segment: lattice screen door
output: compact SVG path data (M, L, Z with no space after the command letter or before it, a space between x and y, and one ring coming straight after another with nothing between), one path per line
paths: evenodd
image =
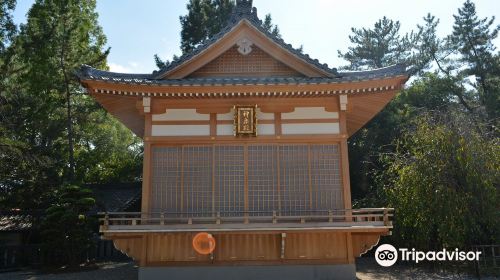
M340 173L340 159L338 145L260 145L227 145L160 147L153 147L152 212L164 212L175 214L193 216L214 215L218 212L225 216L242 216L245 211L252 215L271 215L274 210L284 215L295 215L312 210L328 210L343 209L343 197Z

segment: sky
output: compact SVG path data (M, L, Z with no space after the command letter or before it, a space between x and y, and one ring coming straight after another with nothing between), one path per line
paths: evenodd
M403 33L416 29L417 24L421 24L425 15L430 13L440 19L438 30L439 36L445 36L452 32L453 16L466 0L415 0L411 1L395 0L254 0L253 4L258 10L258 14L261 19L268 13L272 14L273 21L279 28L284 40L295 47L303 46L305 53L332 67L338 67L347 63L338 57L338 50L345 52L349 46L348 37L351 33L351 28L372 27L376 21L384 16L401 22L401 29ZM107 38L107 45L112 49L107 61L111 71L130 73L149 73L157 69L153 57L156 53L164 59L169 59L175 54L180 55L180 29L179 16L187 13L186 4L189 0L97 0L97 11L99 15L99 21ZM500 2L496 0L475 0L476 8L480 18L496 16L495 24L500 24ZM13 17L18 24L26 22L26 14L34 0L19 0ZM500 48L500 38L496 38L495 45Z

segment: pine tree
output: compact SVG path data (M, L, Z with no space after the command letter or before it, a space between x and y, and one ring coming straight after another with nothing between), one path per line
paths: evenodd
M362 29L351 28L353 35L348 36L353 46L349 47L345 54L338 50L338 55L350 63L346 68L352 70L359 70L371 68L379 68L402 62L408 57L409 45L409 39L408 35L402 36L399 32L401 23L384 17L376 22L373 29L361 28Z
M278 38L281 38L281 35L279 29L277 25L273 25L272 21L272 17L271 14L267 14L265 17L263 24L264 29L266 30Z
M489 18L479 19L476 12L475 4L469 0L467 0L458 11L458 15L454 15L455 22L453 28L453 32L448 38L450 43L458 52L462 56L459 60L466 69L462 71L461 75L465 77L470 76L474 76L477 84L474 84L477 90L478 98L480 105L485 107L487 115L492 119L500 115L500 90L491 84L492 77L491 72L498 68L498 63L494 56L495 48L493 42L497 37L500 26L493 26L495 17Z

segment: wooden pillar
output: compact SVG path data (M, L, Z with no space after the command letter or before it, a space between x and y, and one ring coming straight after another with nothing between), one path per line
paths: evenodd
M347 139L348 141L347 122L348 100L346 95L340 95L339 98L339 121L341 138L340 143L341 171L343 190L344 209L346 209L345 216L346 214L346 221L352 221L352 212L351 189L350 184L349 165L348 150L348 146Z
M145 106L146 104L150 104L151 100L147 101L143 100L144 108L144 117L145 121L144 126L144 144L143 167L142 197L141 210L142 214L143 212L142 218L148 218L147 213L150 213L151 209L151 192L152 160L152 149L151 145L152 127L152 115L150 112L150 106Z

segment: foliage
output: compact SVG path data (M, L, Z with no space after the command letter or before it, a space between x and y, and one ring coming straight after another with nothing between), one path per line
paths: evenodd
M190 0L187 6L188 14L179 18L182 26L181 35L181 48L184 54L192 50L203 41L219 32L226 24L230 16L232 11L235 6L235 2L230 0Z
M273 35L278 38L281 38L281 35L279 29L277 25L273 25L272 21L272 17L271 14L266 14L265 17L263 24L262 23L263 28L269 32Z
M497 138L484 133L484 127L477 127L477 120L458 112L426 113L416 119L412 128L405 131L398 145L395 153L386 156L387 169L381 174L385 183L388 205L397 208L397 216L394 236L405 245L427 250L434 250L444 248L461 248L476 244L497 244L500 234L498 217L500 204L498 188L500 184L500 146Z
M0 0L0 52L4 52L7 46L8 46L16 32L16 27L13 21L12 13L16 5L16 0Z
M22 26L19 41L23 51L20 59L28 66L26 72L27 90L37 94L47 95L51 99L54 112L60 111L65 114L58 116L65 125L59 125L57 129L64 129L68 143L66 150L69 165L65 171L69 180L73 180L75 171L75 160L74 155L76 138L74 126L75 120L84 119L93 103L88 97L82 95L81 88L76 80L71 77L72 73L82 64L88 64L100 68L104 68L109 50L103 51L106 39L97 21L97 15L95 11L95 1L55 0L41 0L35 2L28 13L28 20L26 25Z
M236 4L234 0L190 0L186 7L188 11L187 15L180 16L181 30L181 49L183 53L189 53L204 41L220 32L226 25ZM277 37L281 38L278 26L273 24L271 15L267 14L262 24L265 30ZM163 60L156 54L154 58L156 66L160 69L167 67L171 62L168 60ZM178 57L174 56L172 60L176 60Z
M379 68L398 63L403 62L406 57L409 50L409 35L399 35L400 22L391 20L384 16L384 17L375 23L373 29L361 28L362 29L351 28L353 34L349 36L349 39L354 46L349 47L348 52L344 53L338 51L339 57L347 60L350 64L348 68L354 70L361 70L369 68Z
M28 14L27 22L0 56L5 62L0 69L0 157L3 161L0 165L0 202L3 209L18 208L25 210L34 210L46 208L54 194L54 189L66 182L99 183L139 180L141 172L142 150L140 140L116 120L109 115L89 96L84 93L73 73L82 64L88 64L105 70L108 50L104 50L105 37L98 24L95 9L95 1L41 0L35 2ZM70 137L74 147L69 147ZM71 161L71 152L73 156L73 165ZM74 165L74 174L70 166Z
M71 185L60 187L56 192L55 200L45 212L45 217L42 223L43 249L48 256L45 260L50 265L55 265L68 264L74 266L79 264L85 260L85 252L93 245L92 240L92 227L95 226L95 220L87 214L95 204L95 200L91 196L91 191L87 189L83 189L77 186Z
M481 105L480 98L483 91L480 83L472 82L477 75L471 76L470 66L475 65L473 56L462 54L457 45L452 44L451 37L440 37L435 33L440 21L428 13L423 19L423 24L417 25L417 30L403 36L398 33L399 25L385 18L378 21L374 29L352 29L356 31L351 37L353 44L346 54L339 53L350 63L346 68L352 70L367 67L383 67L403 61L413 70L411 84L397 95L391 103L369 123L349 139L349 148L352 194L356 205L375 207L385 196L375 180L375 175L386 168L378 155L395 151L394 141L399 138L404 128L421 112L432 110L465 110L477 118L479 123L488 123L490 128L498 126L498 118L490 112L498 112L499 100L500 81L498 73L499 65L498 54L494 55L494 48L480 48L477 43L475 48L484 50L484 57L493 57L492 62L488 63L484 73L489 82L491 95L488 102ZM467 1L464 5L469 10L470 16L485 24L475 24L471 21L460 20L461 16L455 18L463 23L454 25L463 27L462 32L480 33L485 38L496 39L496 33L492 27L492 20L478 20L475 11L470 8L471 4ZM455 30L456 36L461 33ZM461 38L465 38L466 34L462 34ZM482 42L492 42L488 39ZM385 38L379 34L386 34ZM385 46L395 46L390 48Z
M497 37L500 26L493 26L495 18L490 18L478 19L474 3L469 0L467 0L462 7L458 11L458 15L454 15L455 21L452 34L448 38L449 44L461 54L457 62L461 63L459 75L465 78L472 76L476 79L471 84L477 91L477 97L470 101L473 105L468 104L469 108L474 108L475 104L484 108L486 116L492 119L496 118L500 116L500 93L491 80L497 78L499 73L499 65L494 56L495 47L493 42Z

